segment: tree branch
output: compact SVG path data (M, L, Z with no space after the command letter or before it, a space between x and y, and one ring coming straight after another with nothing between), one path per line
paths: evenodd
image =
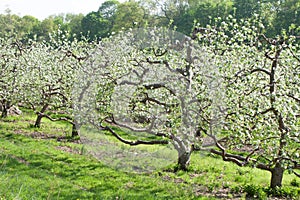
M250 74L257 72L262 72L270 76L272 74L270 72L265 69L261 68L257 68L252 70L251 69Z
M293 172L296 176L300 178L300 173L298 173L294 171Z
M203 148L199 150L209 151L211 153L221 156L224 161L227 161L232 162L238 165L239 166L245 166L251 162L257 163L259 161L255 160L257 159L249 158L259 149L257 148L250 152L246 157L238 155L227 153L225 148L221 145L214 135L208 134L206 134L214 140L216 146L219 150L219 151L215 149L211 148L207 149ZM256 166L257 168L269 171L271 170L269 166L261 163L256 164Z
M99 129L102 130L109 131L110 133L120 141L123 143L127 144L131 146L134 146L142 144L147 145L163 144L167 144L170 143L166 140L159 140L145 141L139 140L133 141L127 140L123 138L109 127L108 126L104 126L103 128L103 126Z
M136 132L144 132L148 133L152 135L166 137L168 138L169 136L165 134L161 133L156 133L152 131L153 128L155 124L155 119L152 120L150 126L149 126L145 128L135 128L125 124L120 123L115 120L113 116L112 117L110 124L111 123L112 123L117 126L128 129L131 131Z
M59 121L65 121L73 125L74 125L74 121L73 123L72 118L64 117L57 118L53 118L50 116L46 114L41 112L37 112L38 115L42 115L41 116L46 118L49 119L49 120L54 122Z
M290 51L293 57L299 62L300 62L300 57L297 56L289 46L288 47L288 48Z
M285 95L291 98L299 103L300 103L300 98L298 98L294 96L291 94L289 94Z

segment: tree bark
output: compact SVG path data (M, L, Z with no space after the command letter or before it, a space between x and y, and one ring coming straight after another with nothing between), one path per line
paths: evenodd
M2 103L2 109L1 118L6 118L8 115L8 111L12 105L11 105L9 101L3 100Z
M280 165L280 163L277 163L273 169L271 171L271 180L270 187L272 188L281 187L282 185L283 174L284 170Z
M38 114L37 119L36 119L34 127L40 128L41 121L43 117L43 115L42 114Z
M183 152L185 153L178 152L178 166L177 170L182 170L187 171L190 163L190 157L192 152L190 151L188 152Z
M4 105L3 107L1 115L1 118L6 118L8 115L8 110Z
M79 136L79 130L77 128L75 123L73 123L72 126L72 133L71 137L73 138Z
M45 104L42 108L40 112L37 113L37 116L34 127L36 127L40 128L42 118L44 117L44 113L47 109L49 105L50 104Z

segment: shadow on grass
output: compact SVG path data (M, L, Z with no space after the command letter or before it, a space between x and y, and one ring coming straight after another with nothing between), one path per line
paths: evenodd
M172 183L164 182L159 178L155 178L139 174L120 172L100 164L97 160L76 154L66 153L55 148L56 142L51 143L47 140L43 140L37 141L31 138L19 135L7 135L1 137L0 146L5 146L1 152L0 159L0 197L7 199L104 199L175 199L180 199L183 189L178 185Z

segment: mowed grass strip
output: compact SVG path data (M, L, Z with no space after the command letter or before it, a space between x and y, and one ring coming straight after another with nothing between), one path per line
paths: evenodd
M102 165L99 161L82 155L61 151L58 147L57 142L49 140L37 140L20 135L6 134L1 131L0 138L0 176L1 180L0 185L0 197L7 199L117 199L115 198L124 199L171 199L179 199L183 197L188 197L193 198L192 192L187 190L183 185L173 183L151 175L145 175L121 172Z
M58 125L45 120L40 130L29 126L34 118L26 115L23 117L10 117L0 122L0 195L0 199L106 199L179 199L194 198L193 192L182 185L172 182L167 181L152 174L142 174L121 172L103 165L98 160L86 155L80 155L81 144L65 142L60 142L50 137L48 139L37 137L31 137L31 132L38 132L42 135L53 135L62 136L67 129L64 123ZM65 151L66 147L71 151Z

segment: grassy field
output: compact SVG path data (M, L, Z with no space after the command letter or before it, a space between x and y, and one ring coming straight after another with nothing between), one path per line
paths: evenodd
M101 157L97 159L89 154L85 146L78 141L70 141L66 139L71 129L70 125L63 123L52 123L44 118L41 129L33 128L34 116L29 113L25 113L21 116L13 116L0 120L0 199L129 199L232 199L245 199L247 194L262 199L266 199L266 193L270 178L270 173L250 168L240 168L230 163L226 163L218 158L208 155L196 153L192 155L191 169L187 172L179 171L175 173L171 170L176 163L171 163L158 169L138 173L133 171L122 170L122 165L111 165L106 161L116 159L108 159L103 163ZM284 176L282 192L291 196L286 199L300 199L300 180L288 173ZM118 143L111 138L114 144L120 145L119 151L123 149L130 152L131 147ZM154 151L154 147L141 146L138 151ZM156 160L151 160L147 163L163 163L163 156ZM103 161L112 154L102 155ZM141 164L136 161L139 165L145 165L147 160L144 159ZM128 167L130 160L121 162L128 162ZM171 156L169 151L167 156ZM164 147L155 147L159 149Z

